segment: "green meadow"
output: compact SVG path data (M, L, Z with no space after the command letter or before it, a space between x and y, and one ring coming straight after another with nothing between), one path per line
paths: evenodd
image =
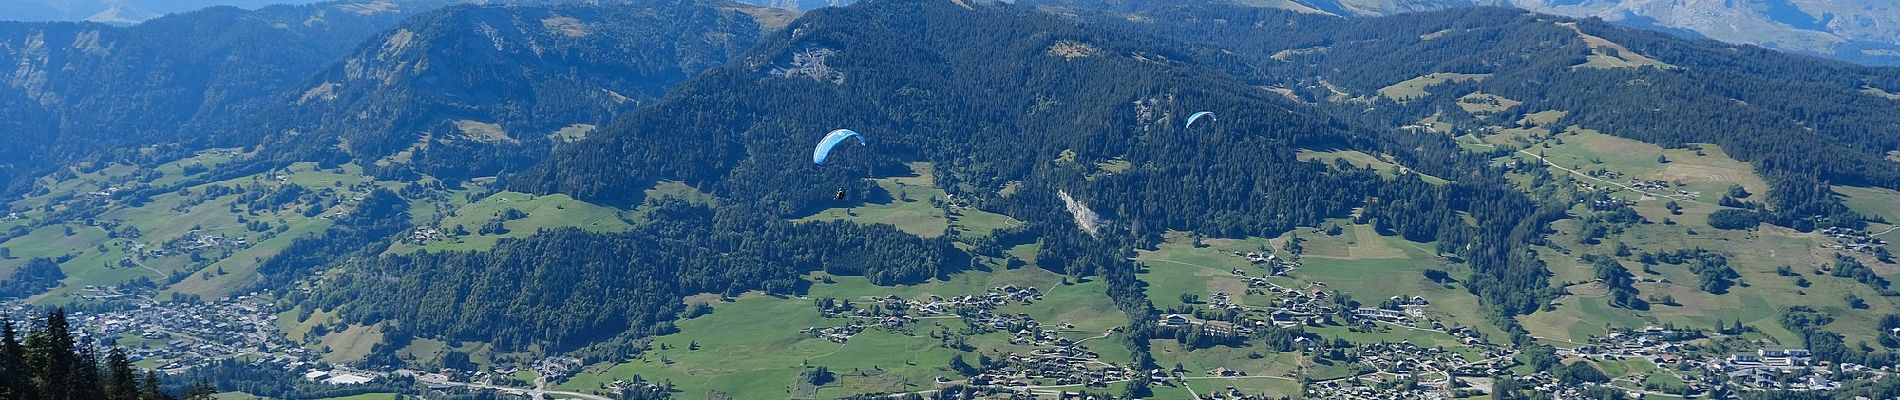
M1491 74L1441 73L1433 73L1427 75L1414 78L1385 87L1378 90L1379 95L1394 101L1406 101L1425 97L1430 95L1429 88L1449 82L1482 80L1488 78Z
M1637 178L1669 182L1661 195L1676 195L1677 189L1701 195L1676 201L1681 213L1672 213L1664 207L1671 199L1620 190L1616 197L1636 201L1634 209L1650 222L1626 227L1595 244L1585 243L1577 235L1578 220L1559 221L1551 225L1551 245L1538 250L1553 275L1553 284L1564 285L1568 294L1557 299L1550 310L1519 317L1519 321L1536 336L1565 347L1605 333L1605 327L1630 328L1668 324L1711 329L1718 320L1729 322L1739 320L1785 345L1798 345L1798 339L1778 325L1779 308L1771 305L1807 304L1834 314L1838 320L1828 327L1849 337L1848 341L1871 340L1877 315L1900 311L1891 301L1874 301L1870 310L1851 310L1839 299L1843 292L1869 299L1880 299L1872 288L1846 279L1812 274L1814 267L1831 261L1833 252L1819 246L1830 241L1817 235L1764 225L1763 229L1744 231L1715 230L1706 224L1707 215L1722 208L1713 204L1734 184L1755 195L1746 200L1765 203L1769 187L1750 164L1733 159L1719 146L1703 144L1690 148L1668 149L1590 129L1570 127L1553 136L1541 130L1504 129L1486 141L1518 141L1556 166L1584 173L1621 176L1595 179L1552 168L1551 172L1560 178L1613 187ZM1595 283L1593 267L1577 259L1585 254L1611 255L1617 242L1638 250L1661 252L1697 248L1714 250L1724 254L1741 277L1725 294L1711 294L1698 289L1698 279L1686 265L1656 265L1647 269L1632 259L1620 260L1640 280L1635 286L1644 298L1668 296L1681 305L1652 304L1649 310L1633 310L1609 306L1606 289ZM1872 215L1894 214L1899 196L1890 191L1837 186L1836 191L1853 209ZM1547 126L1563 116L1559 112L1543 112L1527 115L1520 125ZM1812 286L1798 287L1794 278L1777 275L1777 266L1792 265ZM1512 156L1524 162L1537 162L1537 158L1521 153ZM1580 206L1571 213L1577 217L1589 211Z
M453 209L432 226L444 234L444 239L419 244L406 242L392 246L389 253L399 254L420 251L469 251L490 249L501 239L527 237L541 231L558 228L572 227L595 232L619 232L631 229L632 225L622 219L622 214L618 209L597 205L574 199L564 194L542 195L505 191L496 193ZM516 211L526 215L517 219L505 219L501 224L507 231L496 233L482 233L480 227L510 210Z
M862 224L887 224L907 233L928 238L942 236L946 228L956 228L959 237L972 238L988 235L996 230L1020 225L1021 222L1007 216L967 207L951 207L949 213L932 205L932 200L951 201L949 195L936 186L931 165L927 163L911 163L911 175L875 179L874 183L891 196L879 201L823 210L813 215L801 218L796 221L817 221L846 220Z
M1419 173L1401 165L1396 164L1381 157L1354 150L1333 149L1324 151L1307 149L1302 149L1295 155L1299 161L1318 161L1331 165L1336 162L1343 161L1356 167L1370 169L1389 179L1397 178L1399 174L1416 174L1426 182L1436 185L1444 185L1450 181L1427 174Z
M649 352L639 359L589 366L585 372L558 384L558 388L584 392L596 390L615 380L627 380L636 375L648 380L670 380L688 398L699 398L717 390L737 398L828 398L854 393L929 390L938 376L962 379L945 367L953 355L960 354L973 362L979 354L1026 353L1030 348L1008 344L1008 333L991 333L967 338L976 351L962 352L944 347L932 332L960 332L964 325L959 318L924 318L901 333L870 328L841 344L803 334L803 328L840 326L851 322L845 318L823 318L811 300L826 297L858 301L865 297L895 294L907 298L984 294L989 288L1004 285L1035 286L1044 291L1045 299L1030 305L1014 304L997 308L999 313L1024 313L1047 325L1071 324L1075 327L1060 334L1075 340L1097 337L1127 321L1108 299L1100 282L1065 283L1063 277L1031 266L1012 270L962 272L945 279L917 285L878 287L859 277L815 277L809 295L790 299L752 294L727 302L712 301L713 313L677 322L680 332L655 338ZM1102 354L1105 362L1128 363L1128 355L1114 336L1092 339L1084 344ZM816 388L797 382L800 373L822 365L839 377L837 381Z

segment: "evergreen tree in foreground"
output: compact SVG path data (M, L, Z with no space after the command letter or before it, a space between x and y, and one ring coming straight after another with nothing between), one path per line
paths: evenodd
M141 374L122 350L112 349L102 363L93 347L77 342L63 310L54 310L23 336L11 320L0 318L0 400L170 400L175 398L160 391L157 375L148 371ZM203 387L194 389L193 394L208 398L210 391Z

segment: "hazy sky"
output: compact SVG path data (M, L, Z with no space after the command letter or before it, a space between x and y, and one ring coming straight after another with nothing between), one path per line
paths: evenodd
M217 5L229 5L247 8L255 8L272 4L297 3L311 3L319 0L0 0L0 20L49 21L72 21L94 19L103 22L132 22L172 13L190 11Z

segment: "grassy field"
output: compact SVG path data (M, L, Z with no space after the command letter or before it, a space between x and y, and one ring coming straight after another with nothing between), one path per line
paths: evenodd
M0 260L0 277L10 277L14 271L34 258L45 258L56 259L65 255L81 255L94 251L95 246L104 240L104 232L98 228L80 225L54 225L36 229L21 237L17 237L0 244L8 250L10 257ZM74 272L70 269L63 269L70 275ZM69 228L73 232L71 235L66 234Z
M325 398L320 400L395 400L399 395L395 393L368 393L366 394L362 394L349 396Z
M890 198L879 202L863 203L851 206L827 209L810 216L799 219L799 221L814 221L847 220L863 224L889 224L902 231L922 237L940 237L949 225L949 220L941 210L931 205L929 199L945 196L944 192L934 186L934 180L927 167L920 170L913 167L914 175L876 179L874 183L890 194Z
M1666 373L1655 373L1647 376L1643 381L1645 385L1654 385L1661 388L1681 388L1687 385L1682 379L1674 375ZM1659 399L1662 397L1654 397Z
M1891 100L1900 100L1900 93L1893 93L1883 89L1869 86L1870 87L1863 87L1861 92L1873 96Z
M1835 186L1833 189L1836 194L1840 195L1842 202L1855 211L1870 216L1877 216L1884 219L1890 223L1900 223L1900 191L1895 191L1890 189L1843 186Z
M1622 377L1643 374L1647 374L1655 372L1658 368L1655 364L1647 360L1641 359L1623 359L1625 360L1607 361L1595 361L1591 363L1604 372L1607 376L1614 377Z
M195 294L207 298L218 298L234 294L236 290L252 285L262 278L256 271L257 266L264 260L274 256L287 247L295 238L319 234L333 224L329 219L314 219L291 225L290 230L266 240L260 241L248 248L200 270L213 273L200 272L167 288L171 292ZM220 270L226 274L215 274Z
M913 173L906 176L879 178L873 181L891 197L873 202L823 210L813 215L798 219L798 221L817 221L846 220L863 224L887 224L907 233L928 238L941 236L946 228L955 227L960 237L971 238L989 235L996 230L1022 224L1007 216L967 207L954 207L949 214L932 205L932 199L948 201L950 196L935 185L932 166L927 163L911 163Z
M570 227L597 232L619 232L631 229L632 225L621 218L621 211L614 208L592 204L561 194L539 196L526 193L504 191L496 193L455 209L434 225L447 238L422 244L402 243L392 246L388 253L399 254L422 250L433 251L456 251L485 250L493 247L497 241L506 238L523 238L543 230ZM515 210L526 214L522 218L503 221L506 232L485 234L480 233L481 226L508 210Z
M715 302L713 314L677 322L681 332L654 338L654 349L642 359L591 366L584 373L557 385L563 389L591 392L607 382L639 375L648 380L672 380L686 398L700 398L715 390L738 398L781 398L834 397L853 393L928 389L937 375L957 377L945 367L950 357L959 352L945 348L927 334L934 331L957 332L964 326L958 319L924 319L905 333L869 329L843 345L808 336L801 329L844 325L847 320L823 318L809 299L820 297L846 299L893 294L911 298L985 293L989 288L1009 284L1042 288L1046 299L1033 304L998 307L998 313L1025 313L1047 324L1073 323L1075 329L1061 334L1076 340L1096 336L1125 322L1124 315L1109 302L1099 281L1064 285L1062 277L1031 266L1013 270L963 272L944 280L915 285L884 287L873 285L858 277L831 277L835 284L815 283L806 298L781 298L752 294L730 302ZM963 354L972 361L978 353L1011 351L1024 353L1028 349L1009 345L1005 334L993 333L969 338L977 352ZM840 377L837 382L814 388L794 382L807 367L825 366ZM1097 339L1088 346L1101 351L1106 362L1127 363L1128 355L1115 340ZM734 359L733 354L752 355Z
M1414 173L1418 174L1420 178L1431 184L1440 185L1447 184L1447 180L1427 174L1419 173L1406 167L1360 151L1335 149L1325 150L1301 149L1296 154L1297 159L1301 161L1319 161L1329 164L1341 160L1358 167L1371 169L1387 178L1396 178L1397 174Z
M115 285L134 278L146 278L163 283L171 274L198 271L174 288L211 299L228 295L230 291L256 281L251 271L257 261L270 256L296 236L320 231L329 225L328 220L303 216L304 209L313 205L295 201L279 209L251 210L238 203L234 194L202 199L199 195L212 185L270 191L294 182L316 193L318 201L336 201L355 196L352 187L369 180L350 167L324 172L305 162L280 171L189 186L178 191L156 194L140 205L113 200L107 201L85 221L68 221L43 228L0 245L10 249L17 260L0 261L0 272L7 272L30 257L69 258L60 265L68 276L62 287L34 299L43 304L65 304L75 300L80 290L89 285ZM232 149L212 149L190 157L142 170L133 166L115 165L55 182L52 178L41 179L48 192L11 203L29 220L46 217L48 212L68 208L70 199L89 197L91 191L142 183L158 185L176 184L203 172L243 155ZM164 249L164 245L192 235L226 238L225 244L203 250ZM111 236L98 226L116 224L139 232L136 238ZM264 231L251 231L246 222L263 222L272 229ZM134 247L168 250L166 255L145 255ZM248 242L236 245L238 238Z
M328 218L306 217L295 206L277 210L259 210L250 218L270 222L273 226L284 225L288 230L258 240L210 265L197 268L193 276L169 287L168 291L198 295L205 298L218 298L231 295L237 290L255 284L262 277L255 272L258 264L280 252L298 237L319 234L334 223ZM371 179L360 174L360 169L350 164L335 170L322 170L309 163L300 163L275 176L257 175L212 183L229 186L253 183L274 184L294 183L309 188L338 188L337 196L345 200L363 193L347 189L371 183ZM203 230L231 236L252 236L228 209L235 207L233 198L220 198L191 209L186 215L203 216L202 222L187 226L211 227ZM133 221L150 220L161 221L179 216L163 214L166 208L147 207L124 209L128 218ZM152 204L180 201L168 194L155 197ZM326 215L345 211L349 204L345 203L322 212ZM174 223L170 229L178 229Z
M718 201L715 196L679 181L660 181L653 187L643 191L643 201L632 210L622 214L622 219L634 225L639 225L648 221L647 217L657 206L659 199L678 199L692 204L711 205L716 205Z
M336 316L334 311L321 311L313 312L308 318L300 319L296 318L300 312L297 308L278 314L274 324L290 341L297 343L304 343L309 339L308 335L315 326L329 323Z
M1231 385L1251 393L1265 392L1297 396L1299 388L1297 376L1311 366L1305 356L1297 352L1277 353L1255 349L1220 346L1190 351L1171 339L1150 341L1150 348L1158 364L1170 367L1178 363L1188 371L1186 377L1211 377L1209 371L1223 367L1233 370L1244 371L1249 379L1223 379L1219 380L1199 379L1188 381L1201 393ZM1292 393L1285 392L1290 387Z
M335 311L320 311L311 313L307 319L298 319L299 309L292 309L278 314L274 324L291 342L301 344L305 347L320 353L323 361L330 363L345 363L361 360L383 339L382 328L375 326L352 325L338 328L336 324L337 318ZM314 336L313 332L317 326L324 326L331 331L319 336ZM424 341L419 339L414 342Z
M1326 289L1344 292L1365 303L1375 303L1391 296L1423 296L1432 303L1425 313L1449 326L1468 326L1487 333L1499 341L1504 333L1484 320L1479 300L1454 283L1449 286L1431 282L1421 274L1426 267L1445 270L1454 276L1466 275L1465 267L1433 255L1431 244L1410 242L1396 237L1381 236L1369 227L1342 223L1340 235L1330 236L1309 227L1296 230L1306 256L1302 265L1287 276L1269 279L1283 286L1300 288L1323 283ZM1184 306L1180 294L1194 294L1204 301L1215 291L1228 292L1238 304L1263 304L1273 298L1269 295L1244 295L1246 283L1230 274L1235 268L1255 277L1266 272L1232 253L1259 251L1269 244L1281 258L1292 257L1285 249L1293 234L1275 238L1203 239L1203 246L1195 247L1185 233L1170 233L1158 250L1141 252L1137 258L1147 269L1140 277L1149 284L1146 291L1158 309ZM1153 341L1153 354L1161 365L1181 364L1196 376L1219 366L1244 371L1252 378L1191 381L1201 393L1231 385L1245 390L1298 396L1298 382L1271 378L1303 375L1317 379L1341 376L1346 370L1322 365L1311 365L1298 353L1275 353L1256 349L1219 347L1189 351L1170 339ZM1409 341L1426 346L1437 345L1452 349L1465 349L1453 336L1440 332L1394 328L1371 332L1353 332L1337 327L1307 329L1326 338L1340 338L1361 343Z
M1383 236L1364 225L1343 225L1340 236L1328 236L1308 228L1297 230L1305 251L1304 265L1288 274L1290 279L1278 279L1283 286L1304 287L1309 284L1324 283L1327 289L1342 291L1363 302L1375 303L1391 296L1423 296L1433 303L1428 314L1437 316L1449 326L1465 326L1500 335L1501 331L1484 321L1478 299L1455 284L1450 287L1430 282L1422 273L1425 268L1445 270L1453 276L1464 276L1466 268L1433 255L1430 244L1410 242L1397 237ZM1263 302L1266 297L1237 296L1245 291L1245 283L1229 275L1235 268L1256 276L1266 272L1231 254L1235 251L1258 251L1262 244L1271 242L1280 257L1291 257L1284 249L1291 235L1273 239L1205 239L1207 247L1197 248L1188 243L1184 235L1174 234L1158 250L1141 253L1138 258L1149 270L1140 277L1149 285L1148 295L1159 309L1182 305L1180 293L1194 294L1205 300L1214 290L1236 294L1238 303Z
M1671 323L1683 326L1712 327L1718 319L1731 322L1740 320L1785 344L1796 344L1798 339L1778 326L1779 307L1803 303L1834 314L1838 320L1830 328L1854 338L1872 339L1874 317L1897 308L1889 301L1872 301L1870 310L1850 310L1840 301L1839 293L1853 293L1866 299L1878 299L1872 288L1846 279L1812 274L1813 266L1828 262L1833 253L1818 246L1826 240L1814 235L1771 226L1757 231L1723 231L1706 227L1703 208L1688 208L1683 215L1672 216L1658 206L1643 204L1636 209L1648 219L1674 218L1678 225L1641 224L1625 228L1623 233L1596 245L1581 243L1570 228L1575 222L1561 221L1553 225L1552 242L1560 247L1540 250L1554 275L1553 282L1570 284L1569 295L1556 300L1556 309L1519 318L1535 335L1562 341L1583 341L1590 335L1601 335L1605 324L1629 329ZM1654 305L1643 311L1609 307L1602 287L1589 282L1594 272L1575 258L1587 253L1610 255L1617 241L1639 250L1656 251L1698 248L1717 250L1728 258L1730 266L1742 276L1737 285L1719 296L1698 289L1698 279L1686 265L1657 265L1644 272L1641 264L1629 259L1621 261L1641 282L1634 285L1644 297L1668 295L1681 305ZM1811 287L1798 287L1793 277L1779 276L1775 267L1789 265L1811 282Z
M1710 144L1696 145L1702 150L1686 149L1664 149L1656 145L1610 135L1594 130L1571 127L1553 140L1541 140L1528 151L1542 155L1548 162L1583 173L1598 171L1621 174L1619 178L1603 178L1608 182L1626 183L1631 179L1647 179L1682 183L1664 190L1668 195L1678 190L1700 193L1699 201L1712 204L1732 185L1739 185L1755 195L1748 200L1762 201L1769 189L1765 180L1755 173L1752 165L1732 158L1719 146ZM1515 157L1526 162L1537 162L1535 157L1519 153ZM1625 191L1624 195L1633 200L1653 200ZM1605 182L1591 179L1581 179L1599 186L1612 186ZM1678 202L1687 208L1696 206L1687 202ZM1668 159L1667 163L1658 162L1664 157ZM1552 171L1561 175L1564 171Z
M500 124L469 120L457 120L452 121L466 139L485 142L516 142L517 140L511 137Z
M1406 101L1425 97L1431 95L1427 90L1431 87L1450 82L1481 80L1488 78L1491 74L1439 73L1434 73L1410 79L1379 89L1377 94L1394 101Z
M1446 133L1451 132L1455 129L1453 125L1444 121L1442 113L1434 113L1433 115L1420 120L1415 124L1426 129L1431 132L1440 133Z
M330 363L346 363L362 359L370 353L374 346L382 341L383 337L382 328L375 326L351 325L345 330L330 332L318 339L322 352L322 361Z
M520 369L509 375L510 378L524 382L534 382L535 380L540 378L540 374L530 369Z
M1423 276L1423 271L1428 268L1446 271L1451 277L1462 278L1468 274L1468 267L1434 255L1433 244L1412 242L1396 236L1382 236L1366 225L1349 225L1339 220L1343 231L1336 237L1313 232L1301 232L1307 256L1302 267L1292 271L1289 275L1301 283L1325 283L1327 290L1336 290L1350 294L1363 303L1374 304L1392 296L1421 296L1431 302L1426 315L1437 318L1449 326L1466 326L1490 334L1494 340L1503 340L1502 332L1483 319L1483 305L1460 284L1443 285L1432 282Z
M1272 241L1262 238L1227 239L1211 238L1202 240L1205 247L1194 247L1185 233L1172 231L1166 235L1167 240L1155 251L1140 251L1136 260L1147 268L1140 278L1149 285L1146 292L1157 308L1182 307L1181 294L1191 294L1206 300L1212 292L1220 291L1235 295L1235 301L1241 304L1250 304L1248 296L1242 296L1246 288L1245 282L1231 275L1231 271L1238 269L1253 276L1266 275L1266 269L1251 264L1242 258L1233 256L1231 252L1258 252L1270 244L1275 250L1284 245L1285 240ZM1292 257L1289 252L1275 251L1280 257Z
M493 365L497 354L488 344L482 342L462 341L458 347L452 347L446 342L429 339L412 339L409 345L397 351L396 356L413 366L422 366L426 368L441 367L442 357L453 351L458 351L468 355L471 362L477 365ZM533 381L532 371L524 370L517 372L531 374L522 381Z
M33 299L41 304L60 305L76 301L87 285L115 285L131 279L146 278L162 283L158 299L168 299L175 293L213 299L229 296L260 281L256 266L281 251L297 238L319 234L332 226L329 217L346 212L371 188L399 189L409 183L372 180L358 167L350 164L324 169L310 163L299 163L277 170L188 186L173 192L157 193L139 205L109 200L85 222L73 221L40 227L23 236L0 243L14 257L0 261L0 278L34 257L67 258L60 266L68 276L63 286ZM472 200L467 194L480 191L481 182L469 182L468 188L446 192L446 202L428 198L411 201L412 220L422 226L438 226L446 230L458 225L474 232L500 209L522 210L528 216L503 223L509 233L467 235L420 245L398 244L391 251L486 249L501 238L526 236L543 229L570 226L599 231L620 231L632 226L625 220L638 215L577 201L562 195L536 196L508 191ZM88 198L90 192L141 183L174 184L193 177L187 171L199 173L247 155L232 149L212 149L191 157L143 169L128 165L110 165L87 172L40 179L46 192L11 203L26 219L1 223L7 226L25 225L67 208L74 199ZM243 188L247 192L274 191L292 184L302 186L311 194L273 209L252 209L235 194L212 197L201 196L212 186ZM175 247L192 235L223 238L223 244L197 251ZM702 200L709 197L678 184L662 184L648 194L673 195ZM138 230L137 238L112 237L90 221ZM187 274L180 282L162 285L175 274ZM424 176L419 183L432 184L435 179Z
M1839 300L1842 292L1868 299L1880 299L1869 286L1830 276L1806 275L1813 287L1797 287L1793 278L1776 275L1776 266L1789 265L1806 272L1828 261L1833 253L1818 246L1828 241L1818 235L1771 227L1755 231L1720 231L1706 225L1706 215L1720 208L1711 204L1735 184L1754 194L1749 201L1766 201L1767 183L1753 171L1752 165L1735 160L1717 146L1704 144L1695 149L1670 149L1572 126L1554 137L1545 137L1542 130L1502 129L1503 134L1485 138L1494 143L1520 141L1556 165L1580 171L1622 175L1598 181L1552 170L1559 176L1605 186L1638 178L1673 182L1664 192L1683 190L1702 194L1697 199L1676 201L1683 207L1682 214L1672 214L1663 207L1669 200L1623 190L1615 196L1636 201L1635 210L1651 222L1670 221L1674 224L1653 223L1632 225L1596 244L1584 244L1575 235L1576 220L1552 223L1552 246L1538 249L1553 274L1553 284L1566 285L1571 294L1555 300L1555 309L1519 318L1534 335L1561 345L1604 333L1605 325L1629 329L1664 324L1709 328L1717 321L1742 321L1784 344L1795 345L1799 340L1776 323L1781 306L1807 304L1834 314L1838 321L1828 327L1849 336L1849 341L1872 340L1874 317L1900 308L1890 301L1875 301L1871 310L1850 310ZM1622 260L1642 282L1635 285L1643 297L1670 296L1682 305L1655 305L1645 311L1609 307L1605 289L1589 281L1595 277L1592 268L1576 259L1584 254L1609 255L1618 242L1639 250L1658 251L1698 248L1719 251L1742 277L1725 295L1710 294L1697 288L1698 278L1684 265L1657 265L1647 274L1635 260ZM1850 206L1869 214L1893 213L1894 193L1854 188L1836 188ZM1561 114L1533 113L1519 124L1545 126L1561 118ZM1535 158L1519 153L1518 160L1536 162ZM1572 214L1581 215L1589 211L1579 206Z
M1458 106L1466 112L1474 114L1489 114L1502 112L1522 104L1522 102L1489 93L1475 92L1462 97L1457 102Z
M29 217L36 215L30 210L38 207L51 205L57 208L59 199L87 197L88 192L128 187L135 183L171 184L194 176L184 172L186 166L191 165L210 167L222 164L231 160L238 154L235 149L208 149L194 156L155 166L147 171L134 165L120 164L99 165L87 163L75 164L62 174L55 174L41 177L34 182L36 186L45 189L38 194L25 196L9 203L14 210L29 210L25 212ZM147 182L138 182L135 173L158 173L158 177Z
M1092 181L1105 177L1125 172L1133 167L1132 163L1124 159L1117 158L1096 163L1094 168L1085 178Z
M1685 326L1712 328L1717 320L1733 322L1738 319L1788 346L1799 343L1798 338L1782 329L1777 322L1781 306L1806 304L1834 315L1838 320L1828 327L1847 336L1850 343L1859 340L1872 340L1879 315L1900 311L1892 301L1883 301L1871 287L1843 278L1813 274L1813 267L1829 261L1833 253L1818 246L1824 240L1814 235L1771 226L1758 231L1724 231L1707 228L1699 219L1678 217L1685 222L1678 225L1648 224L1630 227L1615 239L1639 250L1658 251L1694 248L1715 249L1728 257L1729 265L1741 275L1738 284L1719 296L1697 289L1697 278L1686 265L1661 264L1651 268L1655 273L1644 273L1640 264L1630 260L1622 261L1642 282L1634 285L1644 297L1670 295L1681 306L1653 305L1647 312L1609 307L1601 289L1585 285L1571 287L1573 295L1558 299L1556 310L1519 318L1537 336L1579 342L1589 335L1602 333L1605 322L1618 327L1632 328L1669 323ZM1569 255L1544 251L1545 260L1553 260L1550 266L1559 279L1577 283L1589 267L1574 260L1584 252L1608 255L1613 244L1586 245L1578 242L1572 234L1561 229L1551 239L1574 252ZM1851 310L1841 301L1841 293L1851 293L1869 300L1870 310ZM1776 267L1789 264L1812 285L1805 288L1797 286L1793 277L1779 276Z
M1204 395L1208 393L1223 392L1230 387L1238 389L1250 395L1254 394L1299 398L1301 394L1301 387L1298 382L1268 377L1208 377L1204 379L1187 380L1186 385L1194 390L1196 394ZM1160 390L1156 390L1157 395L1164 392ZM1193 398L1192 395L1186 398Z
M1586 44L1591 50L1591 54L1584 63L1574 67L1579 68L1629 68L1646 67L1673 68L1673 66L1662 61L1639 54L1621 45L1602 38L1587 34L1578 29L1576 23L1560 23L1559 25L1573 30Z
M549 134L548 137L567 143L577 142L584 139L597 128L595 125L587 124L573 124Z
M1560 110L1546 110L1527 114L1517 122L1524 126L1548 126L1555 123L1568 115L1568 111Z

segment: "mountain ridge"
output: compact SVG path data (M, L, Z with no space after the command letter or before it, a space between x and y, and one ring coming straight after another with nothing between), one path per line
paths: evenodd
M0 97L9 113L33 113L8 119L14 124L30 124L1 139L12 168L0 169L0 181L9 193L21 188L20 176L42 174L47 166L93 156L117 146L179 141L208 143L253 140L261 134L233 122L249 117L321 64L354 46L357 41L412 14L398 10L369 13L350 12L344 4L268 7L258 10L217 7L155 19L142 24L124 27L82 22L0 22L0 57L10 68L0 86Z
M1900 66L1900 7L1891 2L1858 0L1769 0L1740 2L1715 0L1292 0L1311 7L1339 14L1365 16L1477 6L1508 6L1539 12L1583 18L1594 17L1621 24L1709 38L1735 43L1753 44L1775 49L1874 65Z
M82 21L126 25L139 23L171 14L184 13L212 7L235 7L251 10L255 10L276 5L298 5L331 0L18 0L0 6L0 15L7 15L6 20L21 21Z
M1709 38L1731 43L1752 44L1779 50L1876 66L1900 66L1900 6L1877 0L1761 0L1740 2L1719 0L1194 0L1186 3L1227 4L1286 9L1302 12L1349 17L1369 17L1403 13L1486 6L1501 6L1579 18L1599 18L1622 25L1665 32L1690 38ZM1182 2L1136 0L1089 1L1091 7L1125 8L1173 4ZM754 1L760 5L803 9L840 5L835 2L798 2ZM1021 3L1048 3L1042 1L1028 0Z
M273 143L283 160L319 159L352 161L375 169L412 170L455 180L520 169L557 144L579 140L592 129L665 93L670 87L741 53L767 31L760 22L778 18L775 11L739 9L746 6L671 0L659 0L608 6L574 4L541 6L452 6L425 14L369 39L348 56L305 81L305 92L267 114L296 116L287 120L265 122L279 133Z

